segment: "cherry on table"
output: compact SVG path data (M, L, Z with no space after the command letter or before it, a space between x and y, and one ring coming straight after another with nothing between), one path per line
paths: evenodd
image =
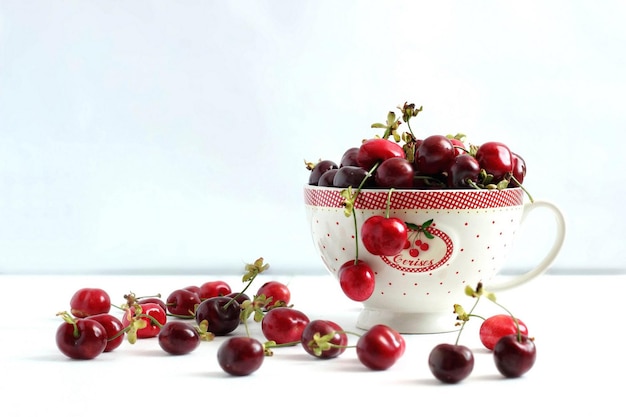
M199 295L201 300L203 300L219 296L224 296L232 292L230 285L226 282L222 280L213 280L204 283L200 285L200 291Z
M107 344L107 334L105 329L98 321L87 318L73 318L65 312L58 314L63 317L64 321L58 328L56 334L56 343L58 348L63 354L72 359L92 359L104 352Z
M467 347L463 345L446 343L442 343L434 347L429 354L428 363L430 371L436 378L442 382L451 384L458 383L470 375L474 367L474 357L472 351Z
M201 341L199 333L193 326L186 322L182 321L168 321L162 328L158 335L158 342L161 348L166 352L173 355L182 355L187 354L195 350L199 345Z
M195 308L201 301L200 296L195 292L184 289L179 289L172 291L166 300L167 311L173 315L194 317L195 312Z
M107 337L107 343L104 352L111 352L120 346L124 339L124 326L121 320L117 317L108 313L101 313L89 317L89 319L97 321L104 327Z
M384 324L378 324L373 326L357 339L356 350L357 356L360 362L367 367L373 370L386 370L396 363L404 354L406 347L406 343L404 337L394 329Z
M273 341L277 344L287 344L301 341L302 334L305 328L310 321L309 317L301 311L290 307L276 307L269 310L263 317L261 323L261 329L263 334L269 341Z
M109 313L111 306L111 302L109 294L104 290L100 288L83 288L76 291L70 299L70 311L75 317L82 318L101 313Z
M197 306L195 314L195 320L199 326L205 320L207 324L207 330L217 336L227 335L236 329L240 323L240 317L241 311L240 304L233 298L226 296L216 296L204 300Z
M268 303L264 306L268 310L276 306L287 306L291 300L291 293L289 287L282 282L273 280L263 283L259 288L255 294L258 296L264 295Z
M519 319L515 319L510 314L496 314L485 319L482 323L479 330L479 336L482 343L487 349L492 350L501 337L512 334L517 334L518 330L518 325L516 324L516 320L519 324L519 330L521 334L528 335L528 329L525 323Z
M137 338L142 339L151 338L157 336L161 328L167 321L166 311L162 308L160 304L154 303L146 303L135 306L131 306L127 312L122 317L122 324L127 328L133 320L143 320L145 323L145 327L137 329L136 334Z
M502 337L496 344L493 350L494 362L499 372L504 376L508 378L516 378L522 376L532 368L536 359L536 347L533 339L525 335L511 334Z
M265 350L263 344L256 339L246 336L233 336L225 340L218 349L217 356L218 363L223 370L227 373L234 376L245 376L254 372L260 368L265 358Z
M345 352L348 342L348 337L341 326L335 322L330 320L316 319L309 322L303 330L300 341L303 348L309 355L322 359L330 359L338 356Z

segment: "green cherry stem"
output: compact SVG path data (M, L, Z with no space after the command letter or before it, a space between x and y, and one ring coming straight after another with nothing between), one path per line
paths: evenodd
M357 223L355 206L356 200L367 179L371 177L380 164L380 162L376 162L367 174L363 179L359 185L357 189L350 197L350 211L352 215L354 224L355 236L355 257L354 261L355 265L358 263L359 255L359 250L358 227Z
M455 345L458 345L462 331L463 331L465 325L469 319L477 305L481 297L477 297L472 307L467 315L467 317L462 320L461 328L460 328L456 338Z

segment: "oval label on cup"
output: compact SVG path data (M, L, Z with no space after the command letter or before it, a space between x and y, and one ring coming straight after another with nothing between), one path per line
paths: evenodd
M381 256L381 258L386 264L395 269L409 273L421 273L434 270L446 264L453 252L453 243L450 237L446 233L435 227L431 220L420 226L411 227L408 234L408 239L404 249L399 254L391 256Z

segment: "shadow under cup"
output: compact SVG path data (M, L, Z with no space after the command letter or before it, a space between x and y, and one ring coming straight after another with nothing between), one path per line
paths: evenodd
M368 263L374 272L376 281L374 294L362 303L363 307L356 325L364 330L382 322L402 333L436 333L457 330L453 304L462 304L467 297L464 292L467 285L474 287L481 281L487 289L506 289L519 285L545 272L560 251L565 236L565 226L562 213L554 204L542 201L524 203L524 192L520 187L501 190L392 190L361 190L356 200L353 215L345 216L345 199L338 188L305 186L305 206L314 245L328 271L338 279L337 272L343 263L356 259L358 243L358 258ZM527 215L536 208L549 209L554 215L557 226L553 244L543 259L527 273L508 279L493 279L502 268L513 245L515 238ZM389 217L396 217L412 225L404 249L394 256L378 256L367 252L360 238L361 226L366 219L374 215L385 215L389 198Z

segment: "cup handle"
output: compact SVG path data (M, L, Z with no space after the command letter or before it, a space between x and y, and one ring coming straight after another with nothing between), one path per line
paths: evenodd
M549 251L539 264L532 269L525 273L508 279L496 280L492 280L484 286L489 291L510 289L528 281L544 273L553 262L560 251L564 242L566 231L565 220L561 211L557 206L550 202L544 201L535 201L532 203L527 203L524 207L522 215L521 224L523 224L530 212L536 209L541 208L550 210L554 215L557 229L555 238Z

